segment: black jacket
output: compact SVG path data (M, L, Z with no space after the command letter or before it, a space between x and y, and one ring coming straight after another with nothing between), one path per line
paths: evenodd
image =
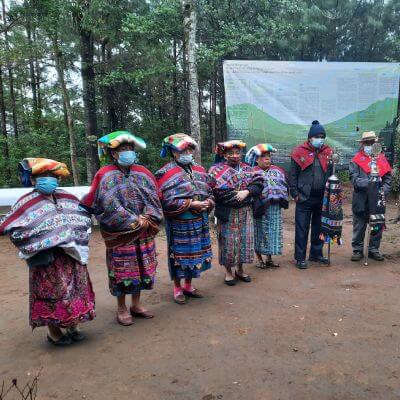
M300 167L292 158L289 179L289 184L291 196L294 198L299 197L298 204L306 201L310 198L313 181L314 173L314 163L309 166L302 171ZM332 167L330 163L328 168L323 177L323 183L324 187L329 177L332 173ZM322 188L322 194L324 189Z
M368 212L368 203L367 192L369 176L360 166L353 162L350 162L349 167L350 179L353 185L354 189L352 201L352 210L354 214L361 215L365 215L366 212ZM390 194L392 187L392 177L391 173L388 173L382 177L382 181L384 192L386 197Z

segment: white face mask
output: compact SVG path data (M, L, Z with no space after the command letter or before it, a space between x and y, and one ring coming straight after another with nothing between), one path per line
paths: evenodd
M178 163L179 162L184 165L188 165L193 163L193 154L181 154L178 159Z
M325 142L325 139L323 138L315 138L315 137L311 139L311 142L312 146L318 149L322 147Z
M372 145L365 145L363 148L363 150L365 154L370 156L372 153Z

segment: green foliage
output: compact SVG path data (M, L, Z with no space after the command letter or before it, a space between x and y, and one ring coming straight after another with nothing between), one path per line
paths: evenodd
M341 183L346 183L350 182L350 178L348 169L344 169L337 172L337 175Z
M396 129L395 144L395 162L393 174L393 191L397 192L398 194L400 191L400 124L398 124Z
M64 68L69 96L71 100L78 147L78 161L82 181L86 180L85 129L85 112L82 100L78 19L81 28L92 34L95 57L95 81L98 136L117 129L128 129L144 138L148 144L148 149L140 154L140 161L153 171L166 162L159 157L161 139L168 134L189 130L187 106L187 81L184 51L182 5L180 0L65 0L26 0L22 2L12 2L8 8L6 22L11 23L7 33L7 42L4 34L0 34L0 66L2 74L8 138L0 131L0 168L5 171L10 166L11 180L7 182L5 174L0 175L0 186L17 185L16 164L25 156L41 156L55 158L70 164L70 149L60 88L55 73L52 40L57 37L65 63ZM400 4L398 0L381 1L349 0L197 0L198 21L197 42L197 54L203 154L203 164L207 167L212 164L210 99L211 87L215 88L217 111L215 123L217 140L224 139L225 123L224 92L221 65L223 59L232 58L299 60L376 61L400 61ZM10 88L9 69L12 75L15 95L13 100ZM35 104L33 97L32 72L38 97ZM15 129L13 115L16 115L18 139L14 136ZM400 143L397 137L397 160L400 160ZM5 151L5 141L9 148L8 160Z

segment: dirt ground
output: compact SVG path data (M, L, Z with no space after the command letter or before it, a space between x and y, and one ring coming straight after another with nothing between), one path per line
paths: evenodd
M45 329L37 329L32 333L28 325L28 301L27 268L16 256L16 251L7 238L0 238L0 300L1 304L0 327L0 379L10 380L16 376L22 383L42 368L38 399L137 400L169 400L257 399L305 400L400 399L400 314L399 310L400 256L399 226L389 222L381 249L387 258L385 263L372 262L366 267L348 260L351 254L351 209L347 203L343 247L333 249L333 264L330 268L313 265L307 270L297 270L293 265L294 205L285 214L284 239L284 255L280 257L281 269L261 271L252 265L247 268L253 279L252 283L229 287L223 284L223 270L216 264L196 283L206 294L205 300L194 299L182 307L172 302L171 286L167 273L165 236L158 237L159 271L155 290L144 294L145 303L157 314L153 320L137 320L132 327L121 327L115 323L115 301L108 292L103 244L98 231L92 236L89 269L96 293L97 319L82 325L88 340L65 349L54 348L45 341ZM394 216L395 207L392 203L389 212L389 218Z

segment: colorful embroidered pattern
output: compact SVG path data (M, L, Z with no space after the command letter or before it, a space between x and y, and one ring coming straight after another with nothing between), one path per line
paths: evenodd
M245 160L249 165L254 167L256 164L258 157L262 155L271 153L276 151L278 150L271 145L266 143L262 143L264 144L256 144L258 145L252 147L247 153L245 157Z
M183 151L189 147L197 148L198 146L197 142L189 136L185 134L181 133L177 133L166 137L163 140L160 156L164 158L168 155L168 150L173 150L179 152Z
M95 317L95 298L91 283L86 266L72 259L61 250L54 250L55 259L52 265L33 267L29 269L30 301L30 324L33 329L37 327L51 325L63 328L67 328L92 319Z
M242 205L235 200L236 192L238 191L247 189L249 185L256 184L263 185L263 178L262 173L249 166L248 164L242 163L239 164L238 169L233 168L225 162L220 163L216 164L210 168L209 173L212 179L211 183L216 201L222 204L226 204L235 207ZM250 197L247 197L246 203L242 203L243 205L251 201Z
M41 158L25 158L20 162L18 166L20 179L22 183L25 187L31 187L32 183L30 179L32 176L39 175L44 173L49 172L58 177L63 178L69 177L70 173L66 165L66 164L51 159Z
M109 282L109 287L110 291L113 296L120 296L124 294L133 294L137 293L141 290L149 290L153 288L157 264L155 244L154 239L143 233L139 239L127 245L117 247L113 249L107 249L106 254Z
M229 218L228 222L223 223L218 219L217 233L218 231L219 255L219 263L224 266L233 267L243 263L252 263L254 256L254 225L253 221L252 210L250 206L235 209L234 208L230 209Z
M272 204L267 207L267 211L262 217L254 219L255 239L255 250L258 254L267 255L281 255L282 253L283 242L282 221L282 210L279 204Z
M230 141L221 142L216 145L215 153L219 156L222 157L225 152L234 148L244 149L246 147L246 143L240 140L228 140Z
M135 149L145 149L146 145L145 141L139 137L138 137L127 131L116 131L102 137L98 141L98 155L100 160L103 161L107 158L105 149L108 148L115 149L123 143L128 143L134 145Z
M375 235L382 231L385 227L385 221L386 203L382 180L381 175L377 177L371 177L370 180L367 191L369 214L369 222L371 231L371 235Z
M12 242L20 251L23 258L29 258L38 252L56 247L76 250L70 254L83 264L87 264L88 254L89 231L91 223L88 213L81 207L76 197L62 190L58 190L54 193L55 203L36 191L30 192L17 201L10 212L5 216L0 225L0 234L9 234Z
M98 171L93 181L89 194L82 199L82 205L95 215L100 224L101 228L109 232L116 232L131 231L133 226L137 225L139 216L146 214L159 223L162 219L162 210L158 195L156 183L154 176L145 168L139 165L133 165L127 175L122 172L116 165L110 165L102 168Z
M161 193L161 202L166 216L172 217L186 211L190 205L190 200L197 200L202 201L209 198L213 199L211 185L211 180L204 168L196 164L192 165L190 170L184 169L173 161L164 166L159 170L155 174L157 181L158 187Z
M259 167L255 167L255 170L263 174L264 184L262 193L260 196L260 202L265 206L269 204L273 204L277 203L281 205L281 207L286 208L288 207L288 200L289 196L288 189L288 185L286 179L285 172L281 168L271 165L268 170L263 170Z
M320 239L326 242L334 242L340 245L341 241L343 218L343 211L342 207L343 197L343 193L340 182L332 181L329 178L326 184L323 200L321 219L321 232Z
M188 211L176 219L166 219L166 228L168 244L169 260L169 270L171 279L196 278L200 276L200 273L211 268L211 260L212 254L209 227L208 214L204 213L197 215Z

